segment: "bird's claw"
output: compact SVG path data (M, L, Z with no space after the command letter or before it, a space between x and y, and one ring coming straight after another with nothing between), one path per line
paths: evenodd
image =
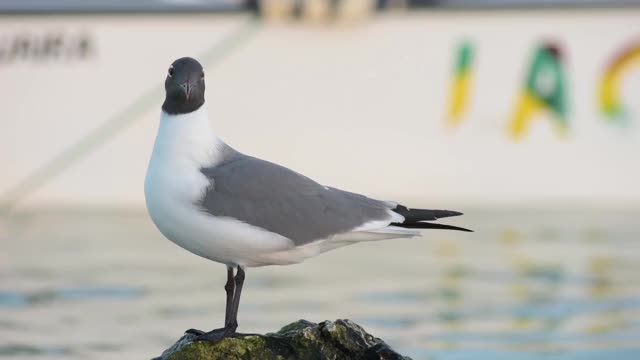
M192 329L187 330L187 333L192 334L197 336L192 341L218 341L228 337L232 337L236 335L236 333L233 329L229 328L222 328L216 329L208 332L204 332L200 330Z

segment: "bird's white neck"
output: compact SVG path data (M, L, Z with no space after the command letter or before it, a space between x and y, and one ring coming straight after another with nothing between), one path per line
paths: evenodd
M189 165L206 166L216 162L218 150L224 143L216 136L212 130L209 120L205 103L197 110L187 114L169 114L163 111L160 118L160 123L154 146L152 157L159 157L167 159L174 159Z

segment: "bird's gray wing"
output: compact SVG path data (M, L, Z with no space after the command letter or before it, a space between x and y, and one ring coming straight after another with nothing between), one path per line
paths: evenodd
M323 186L304 176L282 166L252 157L241 155L231 161L208 168L201 169L202 173L210 180L211 184L199 202L202 209L215 216L229 217L283 236L292 240L297 246L349 231L371 221L392 219L389 211L394 205L389 203L372 199L361 195Z

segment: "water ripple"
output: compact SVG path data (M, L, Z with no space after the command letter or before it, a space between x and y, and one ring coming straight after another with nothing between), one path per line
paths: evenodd
M0 291L0 306L5 307L23 307L31 305L47 303L58 301L80 301L100 299L116 299L125 300L137 298L144 295L144 290L140 288L123 286L117 287L100 286L98 287L74 287L58 288L29 292L7 291Z

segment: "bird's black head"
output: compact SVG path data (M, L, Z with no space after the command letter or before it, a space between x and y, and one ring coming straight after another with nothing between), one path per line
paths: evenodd
M200 63L195 59L188 57L184 57L174 61L169 68L165 82L166 97L161 109L170 114L184 114L192 112L200 108L205 103L204 94L205 90L204 71Z

